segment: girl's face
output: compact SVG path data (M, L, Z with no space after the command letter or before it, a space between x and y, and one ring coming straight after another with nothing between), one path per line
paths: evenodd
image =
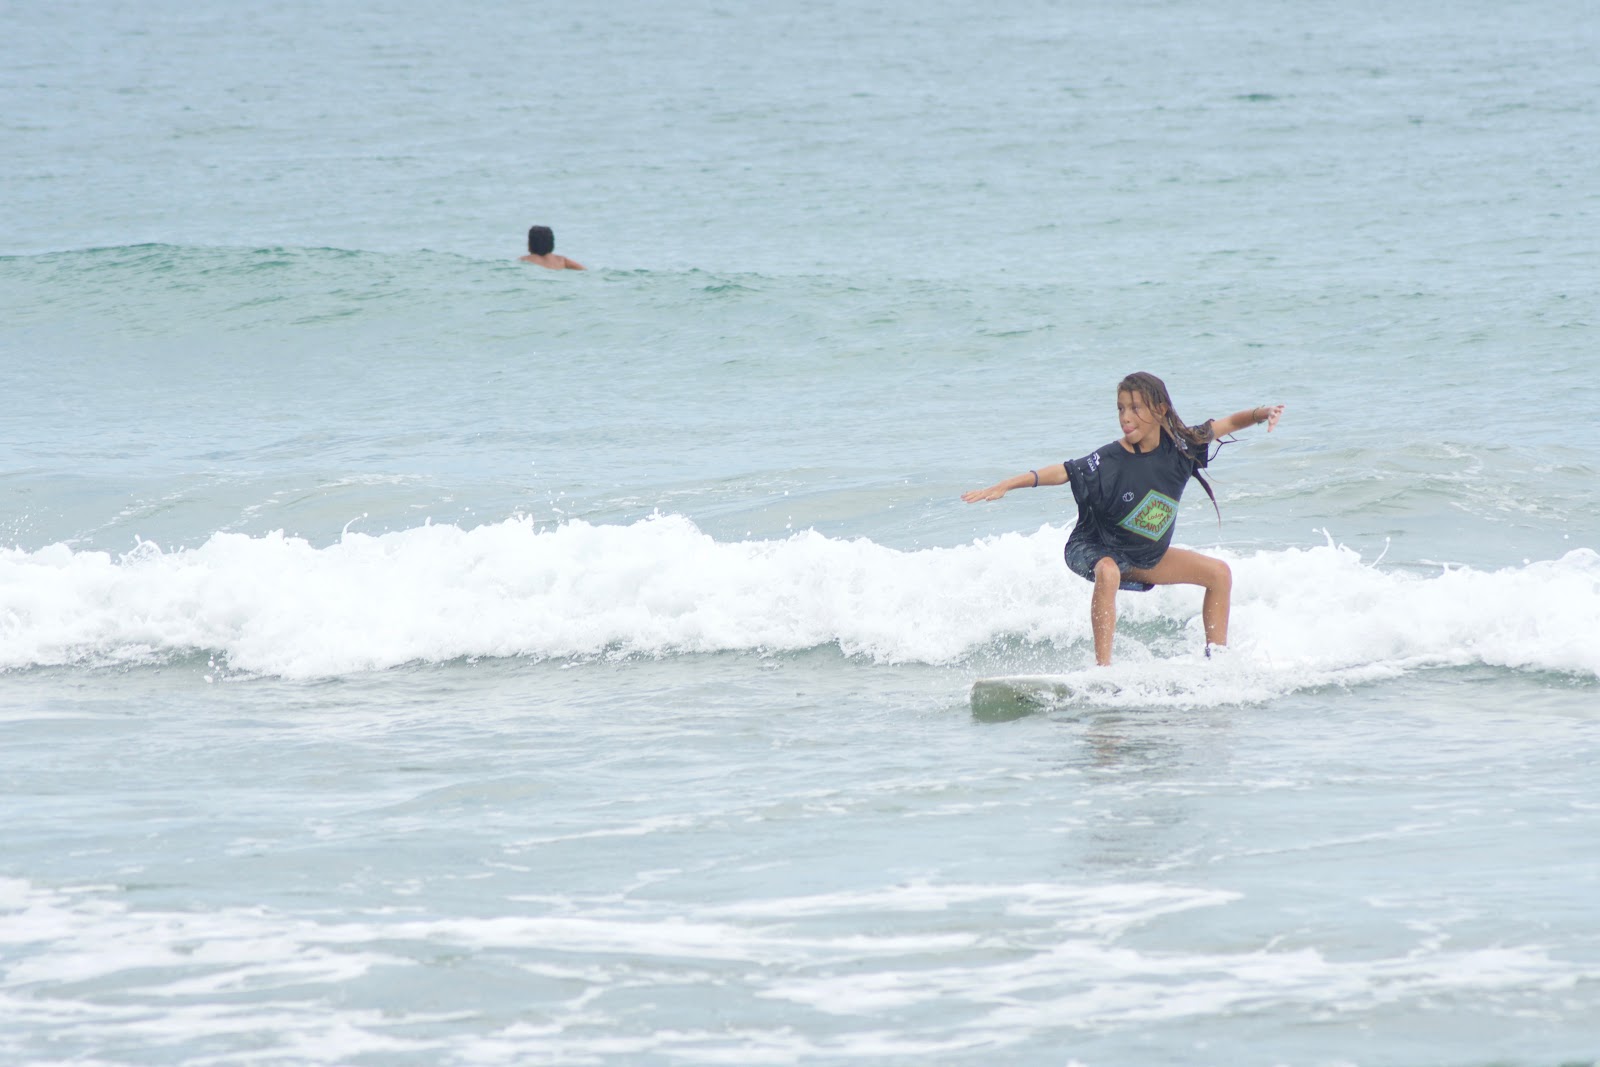
M1124 436L1124 442L1140 451L1149 451L1160 444L1161 422L1164 411L1150 407L1145 397L1137 393L1123 391L1118 393L1117 402L1119 420Z

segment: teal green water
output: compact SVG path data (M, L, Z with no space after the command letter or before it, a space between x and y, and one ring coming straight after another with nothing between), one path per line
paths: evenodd
M949 1063L1568 1066L1600 1057L1600 849L1600 505L1595 428L1594 19L1579 3L1391 8L1222 2L954 4L433 8L396 0L352 7L83 4L10 11L0 57L8 165L0 170L0 357L8 392L0 437L0 1060L26 1064ZM1213 468L1222 519L1191 493L1176 537L1234 569L1232 655L1205 663L1193 590L1123 597L1116 667L1091 671L1087 586L1060 567L1071 495L1044 489L968 507L961 491L1088 452L1116 436L1114 383L1135 368L1161 374L1189 422L1276 400L1287 418L1224 449ZM997 715L968 702L977 677L1065 673L1080 698ZM551 273L515 261L534 221L590 271Z

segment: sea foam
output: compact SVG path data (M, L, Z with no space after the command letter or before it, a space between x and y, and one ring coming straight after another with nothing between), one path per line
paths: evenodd
M717 541L681 516L658 515L626 525L542 524L521 517L471 528L434 524L374 536L354 532L323 548L284 534L217 533L199 547L166 551L147 541L122 556L55 545L36 550L0 549L0 668L149 664L202 652L233 671L309 679L477 657L570 658L727 652L775 653L831 646L869 662L953 665L1005 642L1087 648L1089 586L1061 564L1062 527L984 538L964 545L906 550L806 531L778 540ZM1491 571L1452 567L1425 573L1373 564L1331 541L1320 545L1243 553L1218 552L1234 570L1232 638L1255 661L1314 677L1348 672L1390 674L1420 667L1478 664L1600 677L1600 554L1583 548L1556 559ZM1201 643L1198 589L1175 587L1120 597L1119 657L1145 658Z

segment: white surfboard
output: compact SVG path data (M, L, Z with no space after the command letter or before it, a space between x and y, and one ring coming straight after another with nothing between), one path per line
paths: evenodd
M1103 676L1099 678L1086 671L1064 674L1015 675L980 678L973 683L970 697L973 714L983 718L1010 718L1084 700L1113 696L1123 688L1119 683Z
M1093 667L1067 673L1012 675L978 678L972 685L970 700L974 716L989 719L1007 719L1061 707L1132 709L1167 706L1212 706L1249 702L1269 697L1276 686L1262 686L1269 679L1243 674L1237 660L1231 668L1199 656L1183 656L1171 659L1119 663L1111 667Z

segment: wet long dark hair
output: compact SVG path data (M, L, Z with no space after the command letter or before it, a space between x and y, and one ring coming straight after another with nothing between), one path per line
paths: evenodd
M1125 392L1141 398L1149 409L1160 414L1162 428L1180 450L1196 462L1191 476L1198 481L1212 502L1220 524L1220 510L1213 490L1200 471L1210 460L1209 448L1214 442L1219 446L1209 425L1202 431L1186 425L1177 414L1166 386L1160 378L1147 372L1136 372L1126 376L1117 386L1118 394Z

